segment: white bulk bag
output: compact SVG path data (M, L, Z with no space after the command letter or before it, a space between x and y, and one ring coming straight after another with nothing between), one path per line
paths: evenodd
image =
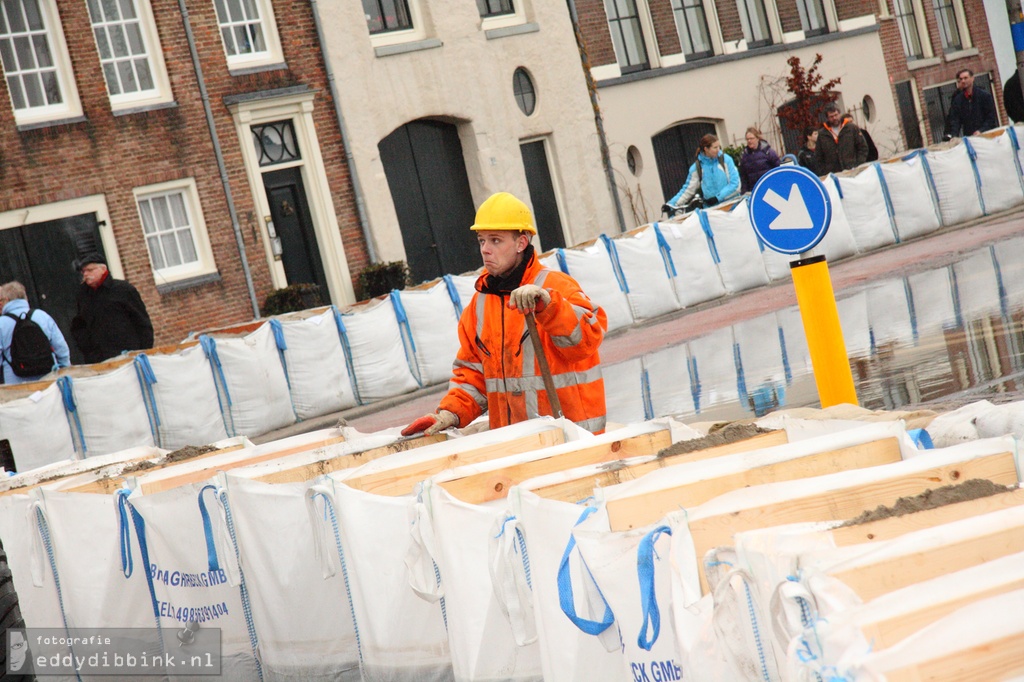
M838 299L836 303L847 354L850 358L870 355L872 348L869 320L867 294L862 291L855 294Z
M966 146L962 143L941 151L929 151L924 157L937 197L943 225L950 226L981 217L984 213L980 199L974 167Z
M29 511L36 502L36 497L23 494L8 494L0 497L0 535L26 627L32 628L51 627L62 627L64 618L55 580L47 557L40 558L38 552L46 547L41 541L37 516L34 508L30 516ZM88 541L88 535L82 537L81 541Z
M605 244L599 241L587 247L570 249L560 249L555 253L561 262L561 269L574 278L589 298L605 310L608 320L608 332L634 323L633 316L626 294L627 283L622 280Z
M1000 278L1008 303L1012 304L1024 300L1024 238L1019 237L997 242L992 247L995 259L998 266Z
M695 412L692 381L690 371L689 348L685 343L663 349L642 357L643 367L647 376L652 416L680 415L687 416Z
M876 164L863 167L863 171L854 176L842 176L836 177L842 192L843 207L859 252L868 252L895 243L896 237L893 225L890 218L887 200Z
M951 271L948 266L936 269L908 275L907 280L914 313L914 323L919 334L935 333L945 328L950 328L955 325L956 315L952 293Z
M738 397L738 390L733 333L733 327L724 327L689 342L691 382L694 388L695 411L699 414L702 410L714 405L736 401Z
M830 224L826 233L821 242L805 254L807 258L820 255L825 255L828 261L835 261L857 254L857 246L842 201L842 197L836 176L830 174L822 180L829 198L832 215Z
M251 603L253 623L257 634L264 679L296 680L360 680L357 639L343 572L325 573L315 550L318 546L310 520L307 496L308 483L267 484L231 476L221 476L217 482L227 497L217 501L218 490L207 491L205 498L207 510L215 517L226 505L231 514L232 530L223 536L226 541L235 540Z
M1000 305L999 284L991 248L987 247L975 251L965 259L952 264L952 270L956 287L956 294L959 305L959 320L966 324L980 317L999 312Z
M197 344L172 354L143 354L136 357L135 361L145 397L156 425L159 447L175 450L188 445L207 445L228 437L216 386L210 365L201 346Z
M882 173L896 228L900 240L911 239L934 231L941 226L941 220L920 154L908 155L898 162L880 164L876 166Z
M459 348L458 326L459 320L450 290L444 281L439 281L428 289L392 291L390 297L399 325L406 324L407 353L414 359L413 368L417 371L420 384L425 386L448 382L452 375L452 366Z
M769 280L762 257L758 239L750 222L744 201L732 211L720 210L698 210L698 217L706 233L710 234L718 260L719 269L726 292L735 293L768 284Z
M103 455L138 446L155 446L151 423L134 365L129 363L115 369L93 376L73 378L66 376L59 378L58 383L65 392L65 406L68 410L70 420L78 429L82 440L80 446L85 456Z
M608 242L616 254L628 288L627 298L635 320L650 319L679 309L680 305L676 297L674 284L675 268L668 253L668 245L652 226L648 226L629 236L622 236Z
M1014 143L1010 136L1004 133L996 137L976 136L964 139L964 143L974 152L974 160L980 182L982 196L984 200L985 213L990 214L1011 208L1024 201L1024 197Z
M675 268L673 283L678 300L683 307L694 305L721 297L725 294L725 288L709 243L709 238L705 233L696 214L691 214L681 223L672 221L656 223L652 227L661 233L662 238L669 248L669 253Z
M334 309L329 309L315 315L304 317L283 317L278 320L283 330L286 347L284 354L292 402L297 418L303 419L339 411L357 404L344 348L342 344Z
M784 366L787 370L790 381L794 378L813 373L813 369L800 309L796 307L788 307L777 312L776 316L779 326L782 349L784 354Z
M271 324L267 322L245 337L227 337L201 336L200 340L213 369L230 435L252 437L295 423L295 416L275 334Z
M468 307L473 296L476 292L475 284L480 277L471 275L444 275L443 280L449 288L450 292L454 291L453 301L457 295L459 302L457 306L457 316L461 317L462 312ZM554 269L558 269L556 263Z
M25 472L38 467L60 461L78 458L59 386L55 383L27 397L0 403L0 439L9 440L18 471Z
M624 424L641 422L653 416L647 413L646 381L641 358L637 357L616 364L603 366L602 373L604 381L607 421Z
M359 398L364 404L416 390L419 386L411 371L399 327L389 300L377 300L353 307L342 316L351 348L352 366L359 392Z
M913 323L908 307L907 291L905 279L888 279L867 289L867 302L870 328L876 347L880 345L905 343L913 337Z

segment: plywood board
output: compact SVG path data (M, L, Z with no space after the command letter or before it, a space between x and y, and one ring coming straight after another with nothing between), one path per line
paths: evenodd
M662 490L648 491L638 497L625 497L607 501L607 509L612 530L627 530L641 527L656 521L669 512L682 508L693 507L732 490L757 485L819 476L851 469L858 469L901 461L901 455L898 440L893 437L795 458L726 475Z
M510 487L530 478L563 470L596 463L613 461L629 457L654 454L671 444L671 437L668 428L602 444L589 446L552 456L520 463L443 482L439 484L455 497L465 502L477 504L506 497Z
M681 454L662 457L654 461L644 462L626 466L618 466L610 465L606 470L590 473L585 476L568 480L538 488L530 489L535 493L547 499L576 502L591 496L595 488L613 485L636 479L651 472L668 466L787 444L788 440L785 430L777 430L769 433L759 435L743 440Z
M885 672L886 682L958 682L966 680L990 681L1005 680L1024 675L1024 646L1021 646L1020 635L1016 634L994 639L970 648L945 655L937 650L935 658L911 667Z
M437 456L437 458L346 479L345 484L350 487L377 494L391 496L410 494L418 483L438 473L464 465L487 461L507 456L541 449L565 443L565 433L560 429L550 429L508 441Z

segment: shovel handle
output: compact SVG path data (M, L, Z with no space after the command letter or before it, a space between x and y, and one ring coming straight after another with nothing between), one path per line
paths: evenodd
M525 315L527 327L542 376L545 388L552 411L554 417L563 417L563 415L551 372L537 329L534 312L532 311Z

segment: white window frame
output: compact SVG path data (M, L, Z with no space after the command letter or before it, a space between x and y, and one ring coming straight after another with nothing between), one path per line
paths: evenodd
M113 112L130 108L138 108L174 101L168 77L150 0L128 0L134 3L153 83L152 89L114 95L108 94ZM95 44L95 29L91 29L93 34ZM100 54L98 42L96 54Z
M145 243L155 282L158 286L217 272L208 233L199 198L196 183L192 177L167 182L133 188L134 199L139 216L139 229ZM148 236L145 232L140 201L159 195L164 195L177 192L182 195L192 224L192 237L197 258L194 262L157 269L153 264L153 258L149 248Z
M14 109L14 99L10 99L15 121L18 126L29 125L78 117L82 115L82 109L58 10L54 0L36 0L44 23L49 46L62 96L63 101L59 104L19 109Z
M920 41L922 54L920 57L912 57L904 53L905 58L909 61L919 61L933 58L934 56L930 35L923 6L921 0L904 0L909 3L914 17L919 41ZM903 39L901 29L901 42ZM894 12L893 16L897 16Z
M963 3L963 0L950 0L953 10L956 22L956 27L959 33L961 44L960 49L947 52L946 55L962 53L974 47L970 33Z
M266 47L264 51L245 54L230 55L221 30L220 16L217 12L217 4L219 0L213 0L215 15L217 19L218 30L227 63L230 71L280 64L284 62L283 52L272 2L268 0L251 0L260 13L260 22ZM222 0L226 6L228 0Z
M412 27L408 29L383 32L369 35L371 46L375 48L423 40L427 38L422 9L420 5L420 0L407 0ZM490 29L499 27L498 23L488 24L485 19L483 28ZM492 19L496 22L507 17L502 16ZM517 17L522 10L517 8L517 14L508 16ZM514 23L525 23L525 14L523 21ZM366 28L369 33L368 24Z
M521 25L527 23L527 0L511 0L514 12L497 16L481 17L481 30L489 30ZM410 11L412 14L412 6L416 0L409 0L410 4Z

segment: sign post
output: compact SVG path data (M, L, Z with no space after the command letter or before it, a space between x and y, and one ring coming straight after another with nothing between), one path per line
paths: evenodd
M786 165L770 170L755 184L748 201L749 219L762 242L771 249L784 254L798 255L812 249L825 236L831 220L831 201L822 183L811 171L799 166ZM790 262L794 286L810 354L820 401L823 408L842 403L858 404L857 397L840 324L834 293L824 255L795 261Z

